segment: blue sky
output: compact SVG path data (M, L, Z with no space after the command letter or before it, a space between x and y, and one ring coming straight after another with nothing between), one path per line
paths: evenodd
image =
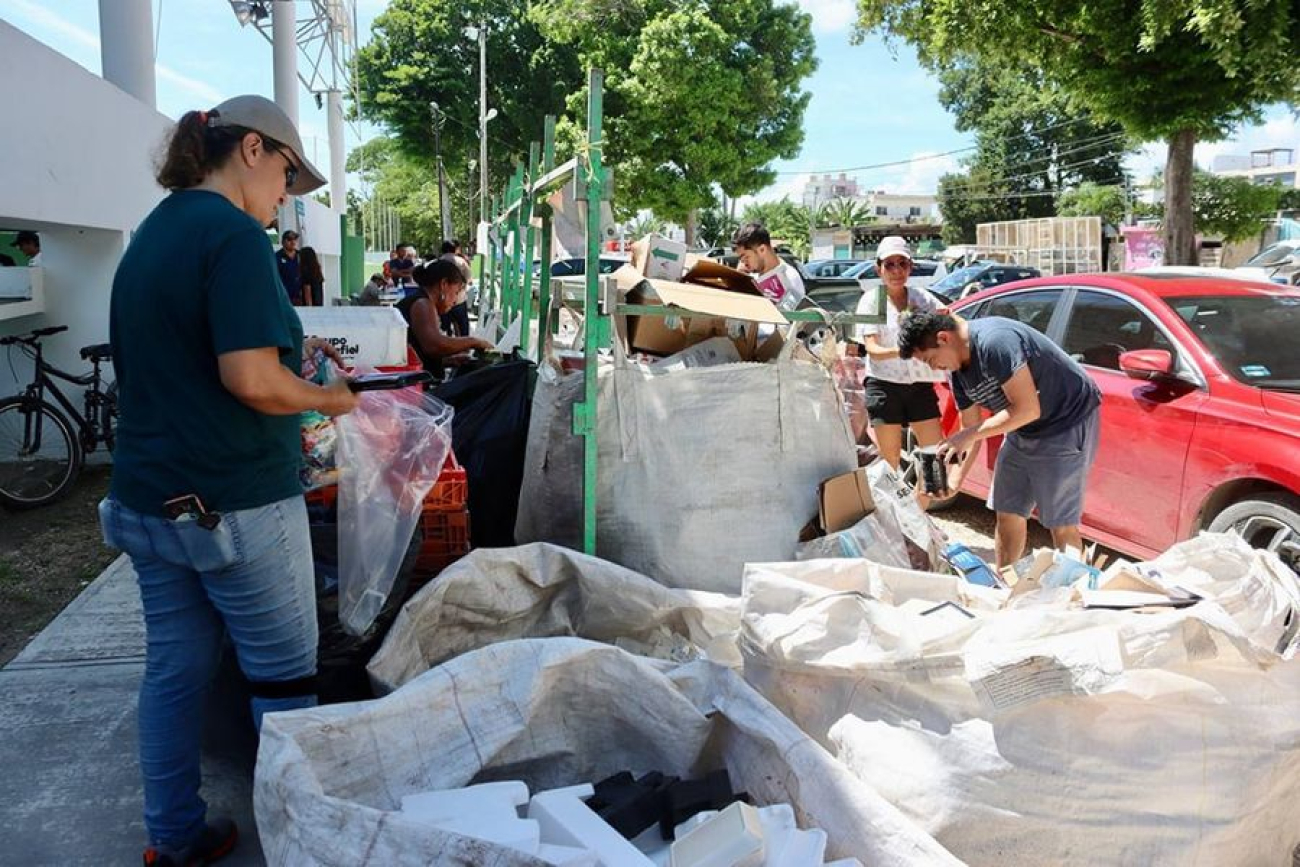
M850 173L866 188L900 192L933 192L938 175L957 168L961 154L931 159L918 159L971 145L970 135L958 134L937 99L937 83L920 68L907 45L888 47L878 38L853 46L849 41L854 15L854 0L799 0L799 5L812 14L821 66L807 84L813 96L805 119L805 145L797 158L774 164L780 174L775 185L758 196L763 199L798 196L809 174L902 160L916 160L904 166ZM153 0L158 39L158 109L174 118L187 109L209 107L229 95L251 92L273 95L271 46L250 27L240 28L226 0ZM94 72L99 74L98 0L0 0L0 17ZM1231 141L1198 145L1196 159L1207 167L1215 155L1268 147L1300 147L1300 125L1283 106L1269 110L1265 123L1242 130ZM325 116L304 89L300 97L300 123L307 157L323 169L329 168ZM1141 178L1163 163L1163 147L1155 144L1130 161L1130 168ZM370 24L388 0L356 0L361 40L369 39ZM348 128L348 149L377 130Z

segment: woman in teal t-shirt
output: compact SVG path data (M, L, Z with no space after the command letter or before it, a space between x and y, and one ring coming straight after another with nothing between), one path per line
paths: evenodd
M208 863L233 849L238 833L230 819L208 819L200 791L200 752L205 695L218 664L224 634L229 634L252 693L255 723L264 713L314 705L317 634L312 561L307 519L299 482L299 413L312 409L334 416L354 409L357 400L341 379L325 388L300 379L303 329L283 290L265 229L288 194L307 193L326 182L303 157L300 136L284 112L264 97L241 95L205 112L186 112L172 132L156 179L171 192L140 225L115 274L110 309L110 328L121 410L110 495L99 506L105 539L130 556L139 581L146 626L146 667L139 698L139 745L149 843L144 862L153 865Z

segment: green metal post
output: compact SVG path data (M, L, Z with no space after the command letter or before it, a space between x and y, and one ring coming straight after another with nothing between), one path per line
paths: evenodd
M520 203L521 221L521 229L524 234L524 269L521 283L520 304L521 332L520 330L520 353L526 356L529 350L532 312L532 267L535 230L531 224L535 206L534 185L539 177L540 145L533 141L530 145L528 172L524 188L524 197Z
M502 210L502 196L493 195L492 200L493 225L496 230L496 240L493 246L495 256L492 263L492 295L490 309L495 312L499 312L503 303L502 270L505 256L503 230L503 224L500 217Z
M584 437L584 454L583 551L595 556L597 548L597 492L598 448L596 424L596 413L598 389L598 351L602 343L602 335L606 330L600 308L600 277L598 265L601 236L600 216L605 176L602 161L603 72L599 69L590 69L588 83L588 128L586 152L578 167L585 176L587 209L584 317L585 323L585 385L584 400L575 406L574 432Z
M546 202L536 204L541 214L540 244L539 257L542 265L539 280L538 351L538 360L542 360L550 345L551 323L551 281L550 266L552 251L552 227L551 208ZM547 115L545 119L542 156L542 174L549 173L555 166L555 116Z
M503 200L505 215L503 223L503 242L504 248L502 282L502 298L503 328L507 328L512 320L514 301L514 287L517 274L517 256L512 256L511 236L515 231L516 211L511 207L515 200L515 178L512 174L507 182Z
M531 263L523 262L523 234L526 228L526 224L523 219L523 201L524 197L525 169L521 161L517 161L515 174L513 179L511 203L515 206L511 213L510 221L514 236L512 268L510 270L510 309L504 325L508 328L519 312L524 278L524 273L530 268Z

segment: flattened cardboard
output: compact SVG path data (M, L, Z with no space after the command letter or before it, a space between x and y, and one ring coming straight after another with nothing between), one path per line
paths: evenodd
M829 534L850 528L875 510L865 467L853 471L832 477L822 482L819 487L819 520L824 533Z

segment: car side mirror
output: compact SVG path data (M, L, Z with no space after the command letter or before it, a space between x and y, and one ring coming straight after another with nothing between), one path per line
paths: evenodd
M1135 379L1152 380L1174 376L1174 357L1168 350L1158 349L1148 349L1123 352L1119 357L1119 368L1128 376Z

